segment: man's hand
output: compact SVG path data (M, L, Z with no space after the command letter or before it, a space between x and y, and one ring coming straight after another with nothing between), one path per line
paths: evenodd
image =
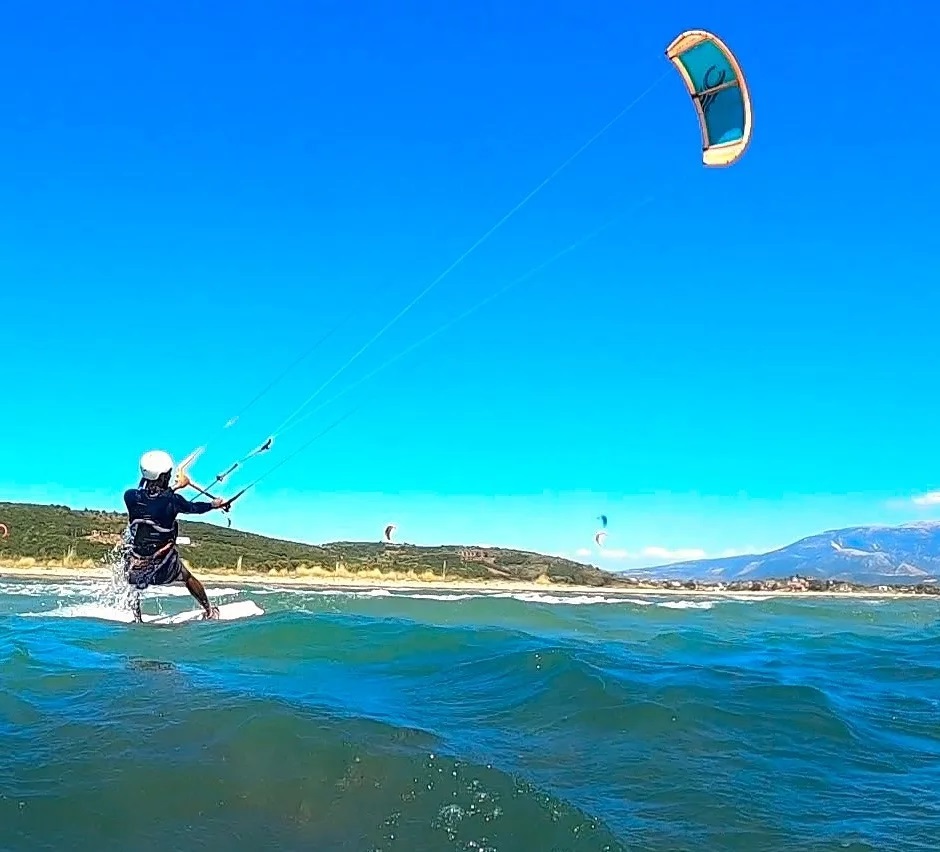
M223 498L217 497L213 498L211 502L214 509L224 509L227 505L227 501Z
M172 490L177 491L181 491L192 484L184 469L179 468L176 473L175 482L172 487Z

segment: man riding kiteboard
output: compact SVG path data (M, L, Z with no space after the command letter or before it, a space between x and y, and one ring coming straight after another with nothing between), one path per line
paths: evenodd
M140 598L139 592L152 585L165 585L179 581L184 582L188 591L201 605L207 619L218 617L218 609L211 605L203 585L189 570L180 558L176 544L178 533L177 514L202 514L215 509L225 509L229 503L221 498L213 498L211 502L187 500L169 485L174 464L171 457L165 451L155 450L145 453L140 460L141 479L137 488L128 489L123 496L128 513L130 544L124 565L127 582L137 590L132 607L135 622L142 622Z

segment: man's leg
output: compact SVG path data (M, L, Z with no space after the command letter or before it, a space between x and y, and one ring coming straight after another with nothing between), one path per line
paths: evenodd
M200 581L181 563L179 579L183 580L189 593L197 600L204 609L207 619L217 617L219 611L210 604L207 594L204 587Z
M128 583L127 592L125 598L125 605L131 610L134 623L142 623L141 602L141 592L132 581L130 577L131 565L131 554L125 553L122 559L122 572L124 581Z

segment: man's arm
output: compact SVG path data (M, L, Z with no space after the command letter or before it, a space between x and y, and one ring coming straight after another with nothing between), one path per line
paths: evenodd
M173 497L174 503L174 507L179 514L204 514L218 507L215 502L197 501L189 501L178 492L174 492Z

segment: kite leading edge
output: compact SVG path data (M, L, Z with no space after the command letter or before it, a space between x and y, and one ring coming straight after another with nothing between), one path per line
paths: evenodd
M679 35L666 49L666 57L678 70L694 103L699 120L702 137L704 165L715 167L732 165L742 156L751 139L752 118L750 94L740 65L728 47L716 36L704 30L689 30Z

